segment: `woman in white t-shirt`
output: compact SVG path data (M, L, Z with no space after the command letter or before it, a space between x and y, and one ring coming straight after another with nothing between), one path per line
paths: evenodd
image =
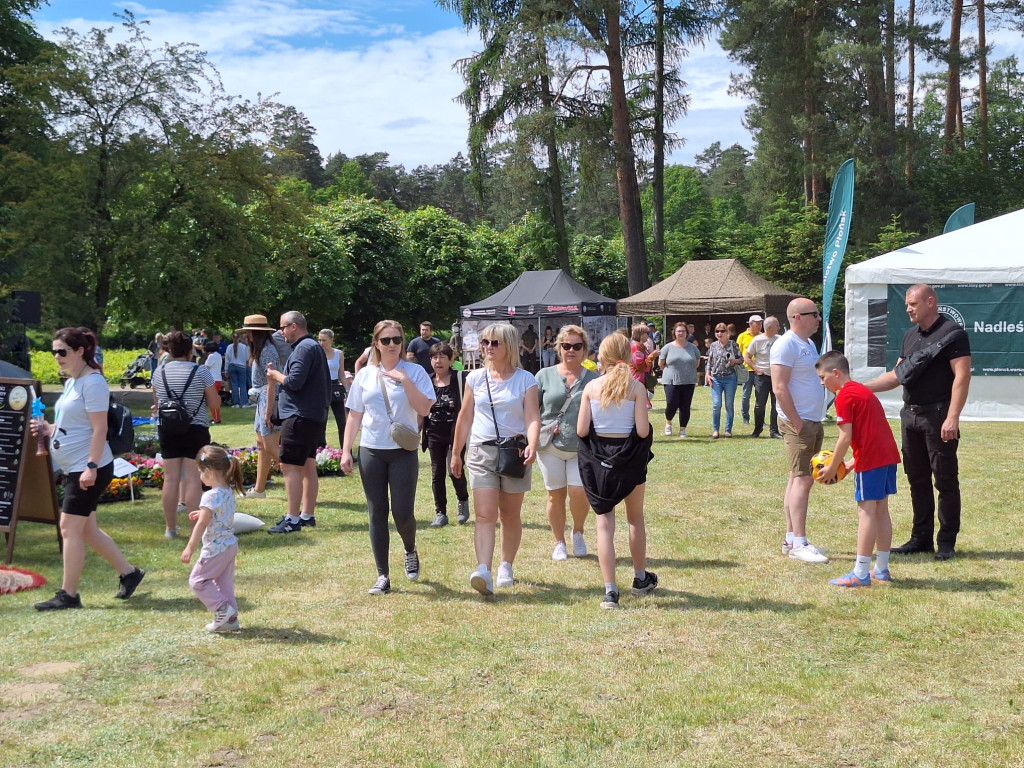
M319 331L317 338L318 342L326 355L332 388L331 408L337 427L339 439L338 446L343 443L346 423L345 402L345 388L344 354L340 349L334 348L334 330L325 328Z
M220 407L221 403L220 393L222 389L223 383L222 371L223 367L223 357L218 350L218 346L216 342L210 341L205 344L206 359L203 364L210 372L217 395L217 404L215 408L211 408L211 424L221 424L221 419Z
M346 474L353 469L352 449L360 429L359 462L360 476L368 508L370 542L379 576L368 592L372 595L382 595L391 592L389 564L389 511L405 547L405 572L410 581L418 580L420 568L416 547L415 494L418 475L418 442L412 450L403 449L391 435L392 422L401 423L415 434L419 432L419 420L428 414L435 400L434 388L424 369L419 364L402 360L405 344L402 326L395 320L382 320L374 327L371 351L372 364L362 367L353 380L347 402L349 410L343 441L341 467Z
M242 335L235 331L232 343L226 349L225 358L231 391L232 407L237 408L247 407L248 403L247 368L249 360L249 348L242 340Z
M61 373L67 377L64 390L55 407L55 421L52 425L39 418L32 421L32 432L50 438L50 452L65 476L65 491L59 525L63 542L63 574L61 587L50 600L34 604L39 611L80 608L82 604L78 592L78 584L83 569L86 543L117 570L120 576L120 587L115 596L121 599L131 597L145 573L129 563L109 535L97 527L96 508L99 498L113 477L113 455L106 440L109 388L95 361L96 338L87 328L69 328L60 329L53 337L52 350Z
M491 574L498 519L502 528L501 557L496 583L499 588L513 585L512 565L522 539L521 509L525 492L531 488L531 466L536 457L539 439L540 423L537 382L534 376L520 367L519 336L515 328L506 322L486 326L479 336L485 364L483 368L472 371L467 377L462 407L456 424L451 463L452 475L460 477L464 469L460 454L468 439L469 449L465 466L473 494L473 505L476 517L475 550L478 566L470 576L470 585L483 595L492 595L495 584ZM522 479L498 475L496 438L525 436L527 443L523 456L527 471Z

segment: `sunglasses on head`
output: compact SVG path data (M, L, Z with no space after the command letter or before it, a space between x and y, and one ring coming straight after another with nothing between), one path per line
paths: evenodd
M57 356L63 358L67 356L70 351L66 348L61 348L57 349L52 349L52 353Z
M482 339L480 342L481 346L485 348L488 347L498 347L501 345L501 341L497 339Z
M567 351L572 350L579 351L583 349L584 344L581 342L574 343L562 342L560 344L562 351Z
M396 345L400 345L402 342L402 336L396 336L394 337L379 337L378 340L381 344L385 346L393 344Z

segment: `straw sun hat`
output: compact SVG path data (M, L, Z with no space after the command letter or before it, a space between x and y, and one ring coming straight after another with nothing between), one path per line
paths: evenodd
M246 315L243 322L243 327L236 329L236 333L252 330L257 331L268 331L273 332L278 329L270 325L265 315L260 314Z

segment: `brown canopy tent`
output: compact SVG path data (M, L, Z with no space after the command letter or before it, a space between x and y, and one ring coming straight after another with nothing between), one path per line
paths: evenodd
M736 259L690 261L669 277L646 290L618 301L617 312L619 316L684 315L688 317L722 315L741 315L755 312L784 318L786 306L797 295L774 285L753 273Z

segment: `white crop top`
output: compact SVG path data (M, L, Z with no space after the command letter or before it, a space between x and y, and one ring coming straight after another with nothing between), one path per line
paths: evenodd
M591 397L590 402L592 422L592 429L599 434L629 434L635 426L635 402L629 398L627 392L627 398L617 405L612 404L605 408L601 406L599 400L595 397ZM631 382L630 393L633 387Z

